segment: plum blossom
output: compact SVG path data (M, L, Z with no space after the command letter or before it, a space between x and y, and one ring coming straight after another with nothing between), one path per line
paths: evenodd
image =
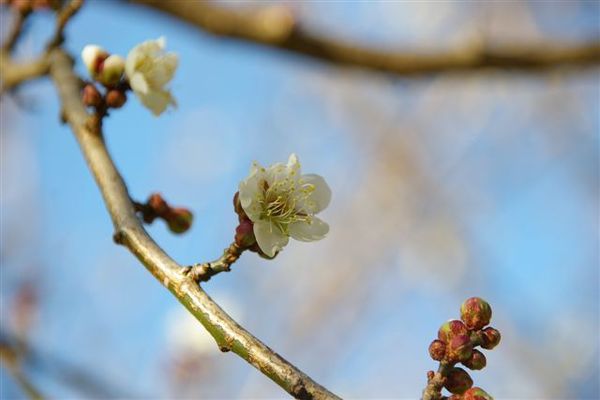
M101 83L108 86L113 86L119 83L124 72L125 64L125 60L119 55L110 54L104 49L97 45L86 45L83 49L81 55L83 61L92 78Z
M327 207L331 198L331 191L324 179L320 176L315 174L301 174L301 167L296 154L291 154L287 164L277 163L266 168L254 162L251 168L249 176L239 184L239 200L244 211L253 224L253 231L261 251L270 257L274 257L289 241L289 237L306 242L319 240L325 237L329 230L329 225L314 215Z
M165 53L164 49L166 45L165 37L161 37L156 40L148 40L134 47L128 54L125 65L125 73L131 87L144 106L151 110L153 114L157 116L166 110L167 106L177 104L169 91L165 87L166 84L171 81L178 65L178 56L174 53Z

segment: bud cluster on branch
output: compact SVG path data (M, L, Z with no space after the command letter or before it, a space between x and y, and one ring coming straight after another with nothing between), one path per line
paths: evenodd
M456 400L491 400L491 396L481 389L473 386L473 381L468 372L455 365L459 363L471 370L482 370L486 365L487 361L485 355L475 348L478 346L489 351L500 343L500 332L494 328L486 326L490 323L492 312L490 305L482 299L477 297L473 297L466 300L460 308L461 320L450 320L442 324L438 332L438 338L429 345L429 353L432 359L440 362L440 366L437 372L429 371L427 375L429 383L423 393L423 400L437 400L441 399ZM443 387L451 393L450 398L442 395Z
M173 233L180 234L185 232L191 227L193 220L193 215L191 211L185 208L177 207L171 207L163 198L160 194L154 192L145 203L134 202L135 210L141 215L143 222L150 224L157 218L162 219L166 222L169 228Z

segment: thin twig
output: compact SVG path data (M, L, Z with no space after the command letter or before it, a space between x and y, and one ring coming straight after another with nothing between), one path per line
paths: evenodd
M23 30L24 24L27 17L30 13L30 10L21 10L13 7L14 20L10 30L7 36L5 41L2 46L2 53L10 53L14 48Z
M225 249L221 257L216 260L206 263L195 264L184 271L190 278L197 282L205 282L218 273L231 271L230 270L231 265L237 261L245 249L239 247L236 243L232 243L229 247Z
M23 390L27 396L29 398L33 400L41 400L45 397L41 393L22 371L21 366L21 356L18 351L7 344L3 342L4 343L0 343L0 359L7 369Z
M64 30L66 26L69 21L79 10L82 6L84 0L71 0L58 12L56 20L56 26L55 31L53 36L47 45L47 49L50 49L54 47L58 46L63 43L64 39Z
M79 89L79 78L74 74L70 57L62 50L58 48L51 52L51 60L50 73L59 94L65 118L73 130L89 167L101 191L107 208L115 228L115 241L127 247L145 266L202 324L214 338L222 351L233 351L262 372L294 397L304 399L337 399L338 397L320 385L250 334L226 314L202 289L186 272L187 270L178 264L163 251L146 232L137 216L126 187L105 146L101 132L97 133L90 131L87 122L90 116L81 101Z
M359 67L404 76L420 75L445 72L478 70L488 68L497 68L513 70L540 70L569 65L600 65L600 42L596 40L579 44L534 43L526 44L515 43L489 47L480 44L470 45L460 49L430 54L389 51L362 47L354 43L324 37L308 31L293 19L293 15L281 11L275 12L241 12L205 1L128 0L166 13L207 32L220 36L227 37L280 49L336 64Z

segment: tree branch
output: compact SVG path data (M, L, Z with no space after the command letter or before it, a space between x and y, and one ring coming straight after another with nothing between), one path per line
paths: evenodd
M22 10L15 7L12 8L14 16L14 20L10 29L7 35L5 42L3 43L1 51L4 52L11 52L14 48L22 32L24 25L25 21L30 13L30 10Z
M0 52L0 74L1 78L0 87L0 94L13 89L20 85L23 82L44 76L48 73L49 67L48 57L44 55L34 60L23 62L14 62L7 52Z
M168 14L186 22L209 33L280 49L336 64L358 67L404 76L419 75L443 72L466 71L493 68L524 70L540 70L569 65L600 65L600 41L571 45L559 45L551 43L509 44L487 48L482 45L468 46L462 49L434 54L425 54L387 51L360 47L353 43L322 37L307 31L294 21L293 16L280 11L268 13L267 9L256 12L240 12L201 1L129 0Z
M165 253L144 230L137 216L126 187L106 148L101 132L94 132L89 123L91 116L86 110L80 99L79 78L74 74L70 57L62 50L57 48L50 53L50 73L59 94L65 118L73 131L89 167L100 189L115 228L115 241L126 246L145 266L149 272L171 292L200 322L214 338L222 351L233 351L271 379L294 397L304 399L337 399L338 397L320 385L254 337L228 316L199 286L186 271Z

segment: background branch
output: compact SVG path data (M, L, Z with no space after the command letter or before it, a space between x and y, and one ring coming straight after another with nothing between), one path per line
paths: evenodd
M168 14L212 34L242 40L280 49L336 64L353 66L400 75L416 75L443 72L477 70L487 68L494 68L528 70L538 70L568 65L592 65L600 64L600 41L569 45L560 45L552 43L510 44L488 48L481 44L471 45L461 49L431 54L386 51L361 47L356 44L319 36L305 30L294 19L293 15L280 8L246 12L237 11L203 1L129 0Z
M115 227L115 241L126 246L146 267L202 324L214 338L222 351L233 351L255 367L296 398L333 399L337 397L280 356L246 331L226 314L200 287L189 275L185 273L186 269L176 263L153 241L143 228L137 216L126 187L107 150L100 132L95 133L88 122L91 117L80 100L79 78L74 74L70 57L60 49L56 49L51 52L50 73L59 94L65 118L71 127L78 141L84 156L102 193L106 205Z

